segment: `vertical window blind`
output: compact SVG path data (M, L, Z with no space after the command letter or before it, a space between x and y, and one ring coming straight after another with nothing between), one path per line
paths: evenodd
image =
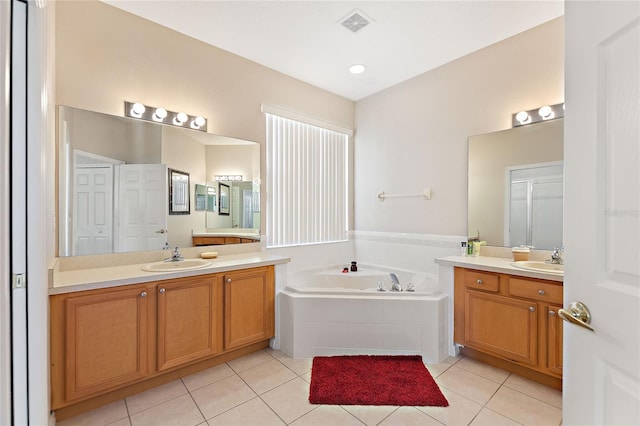
M277 247L343 241L348 239L347 229L348 135L343 133L315 126L267 113L267 247Z

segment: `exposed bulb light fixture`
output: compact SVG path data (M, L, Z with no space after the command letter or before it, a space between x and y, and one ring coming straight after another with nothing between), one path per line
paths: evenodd
M187 114L183 112L179 112L174 119L173 122L174 125L181 126L188 120L188 116Z
M161 107L153 107L139 103L134 103L125 101L125 116L138 119L182 127L185 127L188 122L191 129L207 132L207 119L201 116L194 116L181 112L173 112Z
M163 108L156 108L156 109L152 117L153 120L157 122L163 122L163 121L167 116L167 110Z
M364 65L360 64L354 64L349 67L349 72L353 74L359 74L363 73L366 69L366 68Z
M526 111L521 111L515 114L512 114L512 127L516 127L520 126L564 117L564 103L553 105L547 105L534 109Z
M135 103L131 106L130 111L130 115L133 117L137 118L141 118L144 113L146 108L143 104L139 103Z

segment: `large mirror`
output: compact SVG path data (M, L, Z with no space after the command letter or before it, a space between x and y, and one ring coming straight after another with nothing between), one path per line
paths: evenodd
M468 231L470 239L484 241L489 245L511 247L524 245L532 248L548 250L562 245L563 165L563 118L497 132L469 137L468 178Z
M155 250L168 246L188 247L199 245L258 242L260 238L260 148L258 143L196 131L67 107L58 106L58 190L59 256L65 256ZM219 188L222 183L229 188L227 215L219 214L220 195ZM232 175L238 182L219 181ZM258 200L248 204L247 199Z

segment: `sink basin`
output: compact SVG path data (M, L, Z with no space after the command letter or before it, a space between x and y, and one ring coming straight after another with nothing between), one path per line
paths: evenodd
M202 259L187 259L187 260L168 262L163 261L154 263L148 264L142 267L142 270L146 271L155 272L166 272L177 271L190 270L202 268L209 266L212 262Z
M522 269L555 274L559 275L563 275L564 271L563 269L563 265L559 264L552 264L541 261L519 261L511 263L513 266Z

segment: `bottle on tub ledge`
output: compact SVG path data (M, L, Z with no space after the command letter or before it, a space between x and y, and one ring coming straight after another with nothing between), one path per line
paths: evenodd
M351 264L350 271L353 272L357 272L358 268L357 267L357 263L356 261L352 261Z

